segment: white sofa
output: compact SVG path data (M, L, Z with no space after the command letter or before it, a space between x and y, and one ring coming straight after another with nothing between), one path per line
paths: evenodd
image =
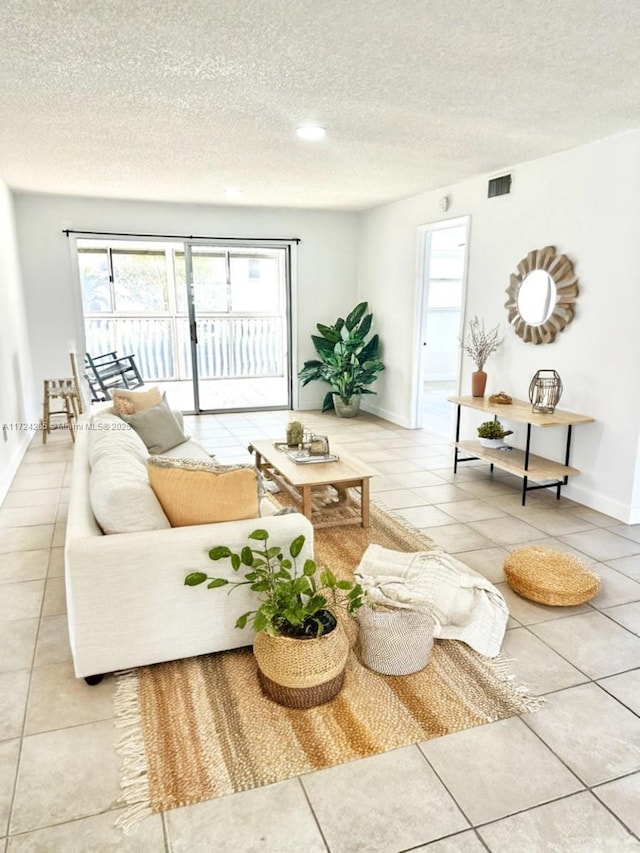
M244 586L229 593L224 589L184 586L184 576L195 569L217 576L236 576L227 561L211 562L207 552L216 545L225 545L236 551L248 543L247 535L258 527L269 530L271 544L287 545L301 533L306 539L300 561L313 556L313 527L300 513L221 523L171 528L160 507L160 517L154 517L157 529L104 534L94 515L90 498L91 458L95 472L102 468L113 474L116 491L108 496L113 509L140 515L140 507L135 507L128 487L115 462L129 464L138 477L148 451L141 440L131 429L125 442L117 438L123 431L103 425L124 423L107 411L80 420L74 455L65 546L65 578L70 642L76 676L93 683L99 675L137 666L229 649L251 644L254 636L250 628L241 630L234 627L238 615L256 607L255 595ZM211 459L201 446L191 439L164 455Z

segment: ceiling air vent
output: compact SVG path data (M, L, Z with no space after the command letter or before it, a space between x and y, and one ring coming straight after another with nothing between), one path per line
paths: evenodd
M489 180L488 185L488 197L490 198L510 193L511 182L512 180L510 173L506 175Z

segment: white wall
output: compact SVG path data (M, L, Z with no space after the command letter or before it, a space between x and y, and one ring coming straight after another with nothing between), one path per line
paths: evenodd
M512 168L512 194L487 200L487 175L360 214L148 203L25 194L16 195L15 211L34 372L33 382L25 377L26 398L32 399L45 376L68 373L67 341L82 341L81 309L65 229L256 237L300 237L295 313L298 350L295 367L314 354L310 338L318 320L330 322L365 298L374 314L374 330L380 333L385 367L374 387L378 394L365 399L367 409L402 425L412 426L418 323L418 226L442 220L437 201L445 194L451 198L447 219L471 215L467 319L478 313L490 325L501 323L506 343L488 362L488 394L499 389L525 399L532 374L539 368L555 368L566 386L560 407L592 415L597 422L574 428L572 462L583 474L570 480L566 495L627 522L640 522L639 397L640 337L637 332L640 302L637 272L640 267L640 208L640 132L636 131ZM506 324L505 291L516 265L529 251L551 243L573 260L581 286L575 321L550 345L524 344ZM561 459L564 437L559 429L534 434L534 451ZM315 382L300 392L299 408L318 408L327 388ZM461 392L469 393L472 363L465 357ZM2 224L0 234L6 263L9 225ZM15 261L11 263L12 291L20 291ZM518 429L515 443L522 443L523 428ZM6 200L2 216L11 222Z
M634 493L640 424L640 284L637 277L640 266L640 132L636 131L512 168L513 186L510 196L487 199L487 175L369 211L362 216L358 277L358 296L369 300L384 347L383 358L387 367L376 387L381 396L367 398L368 408L400 424L411 426L416 342L416 323L418 226L442 219L437 202L446 194L452 202L446 218L471 215L466 317L479 316L490 326L500 322L505 344L489 361L487 394L500 390L527 400L529 381L538 368L555 368L565 383L561 408L594 416L595 424L574 427L571 463L583 473L570 480L564 494L626 522L640 523L639 488ZM525 344L508 324L504 303L510 275L528 251L550 244L573 259L580 286L575 320L550 345ZM562 459L564 431L534 432L534 452ZM470 374L474 365L465 356L461 393L470 393ZM469 437L476 422L469 414L466 426ZM515 443L522 444L525 428L519 427Z
M13 202L11 194L4 182L0 180L0 503L2 502L33 433L33 430L25 430L21 427L39 417L34 400L29 341L27 335L27 326L16 240Z
M355 305L357 273L357 234L358 218L357 214L299 210L150 203L17 193L15 201L20 254L26 299L36 387L45 377L70 374L67 342L74 339L81 351L84 343L81 301L68 238L62 233L63 229L154 234L269 238L301 238L297 253L297 287L294 296L294 372L300 368L304 360L315 355L310 337L317 322L330 322ZM327 388L323 383L313 383L300 390L299 409L319 408Z

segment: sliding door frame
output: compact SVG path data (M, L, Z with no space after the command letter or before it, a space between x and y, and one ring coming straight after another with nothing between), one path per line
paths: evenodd
M293 405L293 321L292 298L293 283L292 276L292 249L297 243L289 240L266 240L226 241L222 239L196 239L184 241L190 345L192 368L193 394L195 414L207 414L227 411L244 412L263 410L259 407L235 407L231 410L203 409L200 404L198 357L197 317L194 299L192 250L197 247L218 248L225 253L227 281L230 275L230 252L246 249L276 249L284 252L284 315L286 330L286 357L285 361L286 383L286 404L267 407L267 410L290 410Z
M79 250L78 241L86 239L100 240L107 244L111 242L126 242L171 243L182 244L185 256L185 267L189 269L187 282L193 281L191 249L199 245L224 247L229 250L248 248L284 249L284 314L286 325L286 404L267 408L271 410L289 409L297 405L299 389L294 380L294 367L297 351L296 295L297 291L297 248L300 238L267 238L263 239L232 237L197 237L193 236L84 231L64 229L63 233L68 237L71 260L71 271L75 287L74 309L77 340L69 340L69 346L83 358L86 351L85 317L78 257ZM194 386L194 411L186 414L212 413L219 410L200 408L199 394L196 379L198 372L193 337L196 333L194 324L196 319L192 296L189 291L187 301L191 356ZM224 411L258 411L261 407L239 408Z

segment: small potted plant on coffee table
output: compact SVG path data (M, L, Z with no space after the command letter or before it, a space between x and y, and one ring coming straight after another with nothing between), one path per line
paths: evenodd
M286 556L281 546L269 546L269 535L266 530L256 529L248 537L260 547L245 546L240 553L235 553L225 546L214 547L208 554L212 561L228 559L234 571L242 571L245 579L236 581L220 577L212 577L203 572L192 572L185 577L185 584L191 587L205 583L208 589L248 585L260 603L255 610L242 614L235 625L243 629L249 621L255 631L254 648L260 683L264 693L273 700L288 707L305 708L324 703L334 697L341 690L350 644L336 614L338 608L343 608L352 616L362 604L362 589L359 584L337 578L329 569L318 567L314 560L307 559L300 568L295 561L303 549L305 537L301 535L291 542Z
M496 420L483 422L477 429L481 445L490 448L499 448L505 446L504 438L514 432L511 430L505 430L499 420L495 419Z

